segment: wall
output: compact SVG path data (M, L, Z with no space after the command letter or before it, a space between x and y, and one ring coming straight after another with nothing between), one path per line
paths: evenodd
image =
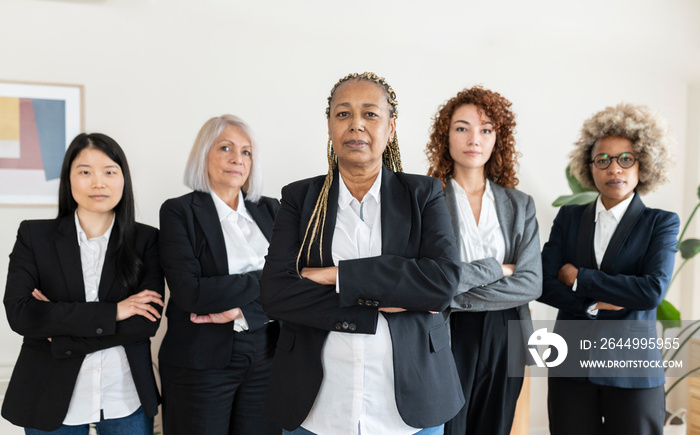
M324 113L328 92L336 80L349 72L371 70L385 76L399 95L398 132L406 171L425 173L424 151L430 120L439 105L463 87L479 84L498 91L513 101L518 118L517 140L521 151L520 188L535 197L543 242L557 211L549 205L559 195L568 191L563 174L566 158L583 120L593 112L621 101L647 104L665 115L678 142L678 165L669 185L644 199L648 205L678 211L688 209L688 185L698 186L697 165L686 164L690 83L700 78L700 2L694 0L648 1L529 2L401 1L307 2L207 0L0 0L0 79L85 85L86 129L110 134L123 146L129 158L135 182L139 221L158 226L158 208L164 199L187 192L181 181L185 158L200 125L213 114L234 113L247 120L257 134L266 171L265 194L278 197L281 186L293 180L325 172L326 127ZM0 207L0 259L8 258L20 220L54 216L55 208ZM0 317L0 364L13 364L21 339L9 330L3 313ZM546 428L545 382L533 380L532 430ZM683 306L700 306L687 281L683 290ZM552 317L555 311L533 303L536 318ZM7 260L0 261L0 276L6 276ZM681 290L675 288L670 297L680 302Z

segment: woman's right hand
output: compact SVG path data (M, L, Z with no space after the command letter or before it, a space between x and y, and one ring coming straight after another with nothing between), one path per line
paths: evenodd
M503 275L504 277L511 276L514 274L515 268L515 264L502 264L501 267L502 267Z
M129 318L135 315L140 315L154 322L162 317L156 308L149 304L154 303L161 306L164 306L161 295L157 292L146 289L125 299L118 303L117 308L117 315L116 320L121 321Z
M614 305L609 303L603 302L599 302L595 305L595 309L600 310L605 310L618 311L624 309L624 307Z

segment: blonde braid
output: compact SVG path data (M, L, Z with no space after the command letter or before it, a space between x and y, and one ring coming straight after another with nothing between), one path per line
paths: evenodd
M306 263L310 263L311 248L318 237L319 255L323 267L322 242L329 194L333 179L333 173L337 166L337 157L333 150L330 138L327 145L328 171L325 177L324 183L318 197L312 214L306 229L305 234L296 259L296 273L300 276L299 264L303 251L308 239L308 245L306 255ZM334 85L328 98L328 105L326 109L326 117L330 117L331 102L337 88L343 83L350 80L367 80L378 84L383 87L387 95L387 102L391 105L390 116L396 118L398 114L398 103L396 99L396 94L389 84L383 78L372 72L365 72L361 74L353 73L342 78ZM393 137L388 143L383 154L382 159L384 166L393 172L403 172L397 135L395 133ZM309 239L309 232L312 232Z

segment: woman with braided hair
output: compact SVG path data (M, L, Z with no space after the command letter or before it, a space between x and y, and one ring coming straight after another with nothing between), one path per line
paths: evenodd
M518 182L516 175L517 156L513 134L516 124L510 101L495 92L476 86L461 91L442 106L435 117L426 151L430 165L429 174L441 180L445 187L445 197L459 245L462 274L457 293L452 301L450 318L452 349L456 362L466 403L457 416L445 425L445 434L462 434L506 435L510 433L517 400L523 381L525 345L521 346L515 333L516 343L509 343L509 326L520 325L524 344L533 331L528 302L540 297L542 286L540 247L534 201L529 195L514 189Z
M327 150L329 169L326 175L295 182L282 189L282 199L260 283L262 305L269 317L283 321L267 394L267 413L290 434L442 434L444 423L456 414L464 402L450 348L446 320L441 312L449 305L459 279L458 252L439 180L402 173L396 130L396 95L384 79L370 72L345 76L332 89L327 110L329 140Z

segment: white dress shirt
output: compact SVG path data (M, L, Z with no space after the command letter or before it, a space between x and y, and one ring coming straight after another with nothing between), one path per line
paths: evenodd
M243 198L240 193L237 210L231 208L212 191L211 195L222 227L228 262L228 271L230 275L239 274L263 269L264 263L264 257L267 253L269 243L260 229L247 210ZM234 331L239 332L248 330L248 324L244 317L234 319Z
M302 427L320 435L397 434L413 434L420 430L406 425L400 417L395 399L392 342L387 320L379 313L376 334L329 332L322 353L322 362L324 370L323 380L314 404ZM338 209L332 244L333 264L338 265L340 261L381 255L381 172L361 203L351 195L339 174L339 186Z
M133 414L141 405L123 346L117 346L87 354L82 363L75 385L67 413L63 423L67 425L79 425L100 421L100 413L102 409L105 419L121 418ZM107 231L100 237L88 239L80 224L76 212L75 222L79 244L86 302L99 302L98 291L110 235L114 224L114 220Z
M613 235L636 193L635 193L608 210L603 205L600 194L596 202L595 215L594 251L597 265L600 269L600 267L606 251ZM595 304L588 307L587 313L593 316L597 316L599 310L594 308ZM576 292L577 284L577 279L571 289Z
M486 258L492 257L502 264L505 257L505 241L496 210L494 195L488 180L483 194L478 226L477 224L465 190L453 179L449 179L454 190L459 217L459 223L460 237L459 241L460 253L460 261L467 263Z

